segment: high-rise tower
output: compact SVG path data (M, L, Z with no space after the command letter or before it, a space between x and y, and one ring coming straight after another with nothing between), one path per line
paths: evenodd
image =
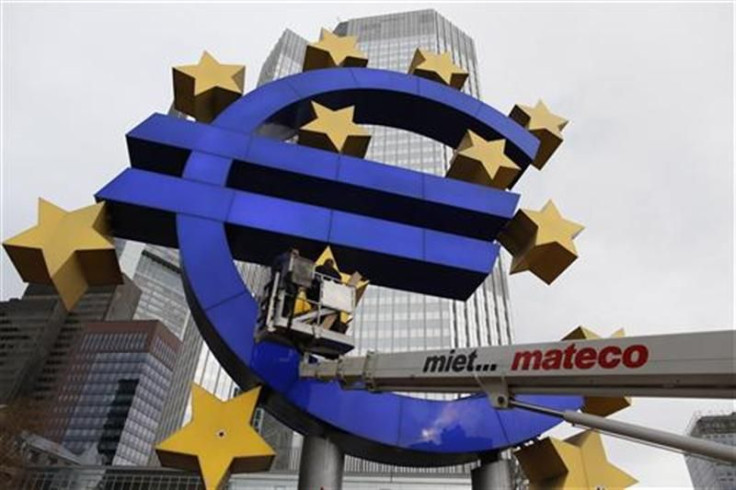
M387 352L507 344L512 341L508 288L500 257L492 273L467 301L456 301L369 285L351 326L357 348L348 355L364 355L369 349ZM357 36L359 47L369 59L368 67L403 72L407 72L416 48L422 48L437 53L450 52L455 63L468 71L470 75L462 91L479 99L480 93L477 71L477 61L473 39L433 10L415 11L355 19L339 23L334 32L339 35ZM452 149L425 137L394 128L363 125L372 135L366 159L428 173L444 176L452 156ZM258 85L301 72L308 40L286 29L265 61L260 73ZM435 469L398 468L348 457L345 464L345 473L433 473ZM442 473L467 473L467 467L445 468Z
M506 344L511 342L512 336L507 283L500 257L492 274L467 301L458 301L370 286L362 300L352 327L358 347L351 354L360 355L371 349L386 352ZM475 97L480 97L475 46L470 37L432 9L410 12L355 19L340 23L334 31L339 35L357 36L359 47L369 59L368 67L406 72L417 47L434 52L450 52L455 63L469 72L463 91ZM452 155L452 149L430 139L398 129L374 126L367 128L372 135L366 159L438 175L445 175ZM264 64L259 79L259 85L301 71L307 41L287 29L283 34Z
M467 301L456 301L370 286L362 302L359 313L353 326L358 346L356 354L364 354L366 350L379 350L385 352L505 344L512 340L506 279L499 260L491 275ZM355 19L340 23L335 30L336 34L357 36L359 47L369 59L368 67L406 72L416 49L421 48L437 53L450 52L454 62L468 72L469 77L462 91L480 99L476 53L473 41L470 37L433 10L418 11ZM444 176L452 156L452 149L425 137L392 128L374 127L366 158L423 172Z

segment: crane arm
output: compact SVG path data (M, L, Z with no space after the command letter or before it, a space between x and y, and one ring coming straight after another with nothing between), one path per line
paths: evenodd
M682 436L593 415L571 411L559 411L514 400L516 394L567 394L589 396L636 396L665 397L736 398L736 331L713 331L709 332L587 340L571 340L559 342L383 354L371 353L363 357L345 357L332 361L315 362L314 358L305 360L300 366L300 375L304 377L338 381L346 388L382 391L469 393L484 392L496 408L517 408L559 417L569 422L613 435L733 463L736 463L736 450L732 447L711 441Z
M528 393L541 394L568 394L598 396L623 396L736 398L736 331L712 331L708 332L587 340L573 340L545 343L394 353L371 353L362 357L346 357L333 361L313 362L305 361L300 368L301 377L339 381L344 387L383 391L467 393L482 391L511 395Z

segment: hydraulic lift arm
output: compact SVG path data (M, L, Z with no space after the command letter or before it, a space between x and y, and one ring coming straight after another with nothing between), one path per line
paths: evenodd
M595 396L691 397L696 398L736 398L736 331L713 331L709 332L587 340L573 340L545 343L383 354L371 353L363 357L346 357L333 361L313 362L306 360L299 369L302 377L339 381L345 388L378 391L468 393L485 392L494 406L501 408L519 408L557 416L577 425L581 425L612 434L736 463L736 451L733 447L637 426L577 412L559 412L513 400L514 395L523 393Z

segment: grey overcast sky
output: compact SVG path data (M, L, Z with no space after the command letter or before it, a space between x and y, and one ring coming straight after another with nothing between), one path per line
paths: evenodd
M195 62L204 48L224 62L247 64L247 90L253 88L263 61L285 27L313 41L322 26L333 28L340 19L433 7L476 40L483 100L505 113L516 103L531 104L542 97L554 111L572 120L564 132L566 141L543 171L529 170L515 190L522 192L522 207L537 209L552 197L564 215L587 226L576 242L581 258L550 288L527 273L510 277L516 339L520 342L556 340L579 324L606 335L623 326L630 335L733 328L734 81L733 4L439 4L375 4L137 4L5 4L2 12L2 240L36 223L37 197L42 196L69 210L93 203L93 193L128 165L123 134L154 111L165 112L172 98L170 66ZM691 487L682 455L606 437L609 458L639 479L641 488ZM636 399L634 406L615 418L682 433L694 411L732 411L732 401ZM23 285L2 252L2 300L20 295ZM575 432L570 428L554 431L560 437Z

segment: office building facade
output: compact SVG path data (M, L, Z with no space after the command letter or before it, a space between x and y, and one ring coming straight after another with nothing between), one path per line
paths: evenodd
M0 303L0 404L8 404L19 398L28 398L40 403L52 400L70 359L70 352L87 322L126 320L132 319L141 291L126 277L122 285L90 288L71 311L67 311L51 286L32 284L27 287L22 298L10 300Z
M512 338L507 284L500 260L489 277L467 301L457 301L369 286L353 326L357 342L356 354L361 355L370 349L386 352L509 344ZM435 53L450 52L454 63L468 71L469 77L462 91L474 97L480 98L475 47L470 37L433 10L418 11L355 19L340 23L334 31L340 35L357 36L359 46L368 58L368 67L403 72L407 72L416 48L422 48ZM425 137L394 128L371 127L372 136L366 158L372 160L444 177L449 167L453 149Z
M363 355L370 350L389 352L509 344L512 338L509 298L505 272L500 258L490 276L467 301L456 301L369 285L350 328L356 342L356 349L348 355ZM334 32L341 36L357 36L359 47L368 58L368 67L403 72L407 72L416 48L422 48L437 53L450 51L454 62L470 73L463 91L475 97L480 97L477 69L477 59L472 39L432 9L418 11L355 19L339 23ZM398 129L363 125L372 135L366 159L441 176L445 175L452 157L452 149L430 139ZM259 85L302 71L304 55L309 41L286 29L263 64L258 81ZM346 470L362 473L406 474L407 469L346 457ZM467 465L442 469L443 474L469 474ZM298 468L296 457L291 457L291 469ZM423 469L409 469L409 473L422 474Z
M77 454L81 454L95 446L105 465L142 465L146 463L153 448L156 431L163 409L176 358L181 342L160 321L140 321L87 323L70 356L68 368L56 396L57 401L51 415L51 424L56 436L63 446Z
M716 490L736 490L736 465L715 461L691 455L686 455L685 459L694 488L704 488ZM687 431L688 436L706 439L723 444L734 446L736 452L736 411L729 414L717 415L704 415L696 414L691 421Z
M500 257L498 263L489 277L467 301L456 301L373 286L369 287L362 301L352 327L357 346L352 355L362 355L369 350L388 352L507 344L512 341L508 288ZM339 35L357 36L359 47L369 59L368 67L407 72L416 48L423 48L433 52L451 52L454 63L468 71L469 77L463 91L475 97L480 97L475 48L471 38L432 9L349 20L339 24L334 31ZM367 126L372 136L366 159L441 176L446 174L452 155L452 149L430 139L394 128ZM258 81L259 85L282 77L301 72L307 41L288 29L282 35L264 64Z

